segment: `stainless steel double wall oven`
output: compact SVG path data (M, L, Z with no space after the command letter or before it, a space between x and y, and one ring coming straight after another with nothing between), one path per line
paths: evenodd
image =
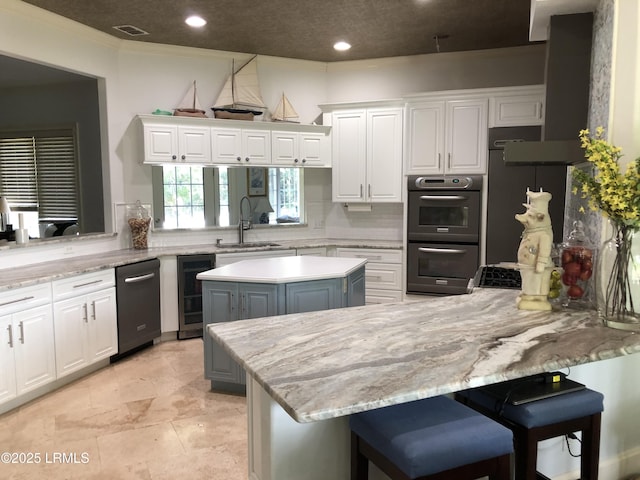
M474 275L479 265L480 253L479 249L482 199L482 176L408 176L407 260L407 293L432 294L455 294L466 293L469 281Z

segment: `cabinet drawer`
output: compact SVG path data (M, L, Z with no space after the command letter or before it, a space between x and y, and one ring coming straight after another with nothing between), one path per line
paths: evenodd
M74 276L59 280L53 282L53 300L55 301L76 296L81 295L109 287L115 286L115 278L114 269L103 270Z
M367 258L368 263L393 263L402 264L402 250L380 249L343 248L337 248L336 251L338 257L357 258Z
M326 247L310 247L306 248L298 248L296 251L297 255L300 256L308 255L313 256L327 256L327 251Z
M373 289L382 289L401 290L401 264L394 264L372 263L374 262L366 264L365 269L365 276L367 292L368 294L370 288Z
M398 290L379 290L373 289L371 290L367 288L366 297L366 304L377 304L394 302L398 302L402 301L402 292Z
M51 302L52 295L51 290L51 283L47 282L42 284L25 287L0 293L0 310L2 314L9 314L46 304Z

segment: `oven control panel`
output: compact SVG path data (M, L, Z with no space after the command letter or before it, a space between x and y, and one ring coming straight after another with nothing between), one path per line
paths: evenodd
M479 191L482 187L482 176L465 176L461 177L447 176L408 176L408 190L443 190L470 190Z

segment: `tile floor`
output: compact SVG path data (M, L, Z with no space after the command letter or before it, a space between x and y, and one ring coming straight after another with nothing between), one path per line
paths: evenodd
M210 392L210 383L203 378L203 356L202 339L196 339L165 342L146 349L12 411L0 416L0 452L22 452L40 456L40 463L19 465L0 463L0 478L16 480L44 478L48 479L119 480L137 479L146 480L202 479L213 480L247 480L246 402L244 397Z

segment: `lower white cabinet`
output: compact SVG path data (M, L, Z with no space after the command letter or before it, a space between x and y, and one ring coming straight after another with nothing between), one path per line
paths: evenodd
M51 283L13 290L0 295L0 309L3 314L0 319L0 404L55 380L56 376L55 365L53 319L51 308Z
M103 271L77 276L62 280L53 283L54 301L53 305L55 332L56 369L58 378L62 377L101 360L116 354L118 349L116 299L114 270Z
M403 297L402 274L402 250L388 249L354 248L336 248L336 255L339 257L366 258L367 262L365 266L366 297L366 304L375 304L391 302L402 301Z

